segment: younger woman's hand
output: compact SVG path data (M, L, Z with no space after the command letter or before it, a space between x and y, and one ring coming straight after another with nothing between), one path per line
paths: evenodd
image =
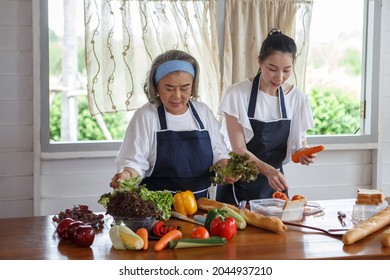
M302 155L300 158L300 163L303 165L307 165L307 166L313 163L314 163L314 159L316 158L316 154L313 154L309 155Z
M288 189L288 186L285 177L282 172L278 169L274 168L270 166L270 167L265 175L268 179L269 185L276 191L284 191Z

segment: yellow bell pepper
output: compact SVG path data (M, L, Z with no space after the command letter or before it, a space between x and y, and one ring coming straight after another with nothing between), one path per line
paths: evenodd
M174 210L179 213L187 216L196 213L198 209L196 200L194 195L191 190L187 190L185 191L179 192L174 195L174 200L173 207L174 205Z

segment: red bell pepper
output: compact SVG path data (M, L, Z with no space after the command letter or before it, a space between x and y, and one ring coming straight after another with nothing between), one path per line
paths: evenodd
M217 236L226 238L226 240L229 240L233 238L236 234L237 228L235 219L232 217L217 217L211 221L211 223L210 230L211 230L210 234L213 236Z

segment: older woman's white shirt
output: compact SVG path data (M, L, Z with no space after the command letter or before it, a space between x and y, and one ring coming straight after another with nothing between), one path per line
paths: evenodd
M125 167L133 167L143 178L151 175L153 170L156 157L156 131L160 131L160 126L156 104L147 103L136 111L129 124L123 142L119 151L115 162L117 171L119 171ZM198 101L191 101L206 129L209 133L213 150L213 164L222 159L229 158L228 150L221 134L217 120L207 105ZM198 124L192 114L191 110L187 110L186 114L178 115L173 115L166 112L167 125L167 129L176 131L191 130L200 130Z
M302 139L305 137L306 131L314 126L312 113L308 98L301 90L294 86L285 96L285 103L287 114L287 118L291 120L290 134L288 140L286 157L283 163L288 163L293 153L302 147ZM220 103L218 114L222 116L226 113L236 118L241 126L242 125L246 144L252 139L254 134L247 114L252 84L249 78L228 87ZM254 118L254 119L266 122L274 121L281 118L280 106L278 97L269 95L259 90L257 97ZM230 150L230 144L227 133L225 120L223 119L221 131Z

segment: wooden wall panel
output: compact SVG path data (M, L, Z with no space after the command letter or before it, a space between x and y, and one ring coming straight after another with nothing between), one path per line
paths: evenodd
M33 176L33 152L9 152L7 153L0 153L0 177L2 176L6 177L13 176Z
M11 25L28 26L32 26L32 0L19 0L21 1L13 0L2 0L0 3L0 25Z
M114 157L106 157L102 158L91 158L73 159L51 160L46 160L42 162L42 173L40 182L41 202L41 214L54 214L60 211L78 204L86 204L92 209L96 209L96 211L104 211L104 208L100 205L97 202L101 195L112 190L109 186L110 181L115 172L114 163Z
M32 100L13 100L9 101L0 101L0 124L25 125L33 125L33 104Z
M0 141L1 145L0 148L0 152L3 151L3 152L8 151L8 152L13 151L26 151L33 152L33 129L31 125L24 126L10 125L0 125Z
M11 217L30 216L34 214L33 209L33 175L34 171L33 166L34 159L33 154L33 87L32 68L33 64L32 51L32 41L33 37L32 26L32 0L17 0L0 0L0 113L0 218Z
M20 76L28 75L32 75L33 63L32 51L17 52L19 51L0 51L0 65L4 65L0 69L0 75L22 75Z
M33 200L33 176L10 176L8 177L0 177L0 192L1 194L0 201L13 200L21 199L24 200ZM0 217L2 214L0 211Z
M33 81L32 76L16 76L4 75L0 77L0 82L1 86L0 93L0 100L33 100L33 94L32 90L33 86Z
M19 200L0 201L0 218L6 218L23 217L32 216L33 210L33 199L27 200L17 199Z
M14 50L25 51L32 50L32 26L0 26L0 38L2 38L0 42L0 51L16 51Z
M65 197L74 197L81 196L79 197L90 196L99 196L105 192L110 192L111 190L109 184L112 174L108 172L84 173L80 173L73 174L71 173L65 174L49 175L41 175L41 182L42 185L41 190L41 198L43 199Z

